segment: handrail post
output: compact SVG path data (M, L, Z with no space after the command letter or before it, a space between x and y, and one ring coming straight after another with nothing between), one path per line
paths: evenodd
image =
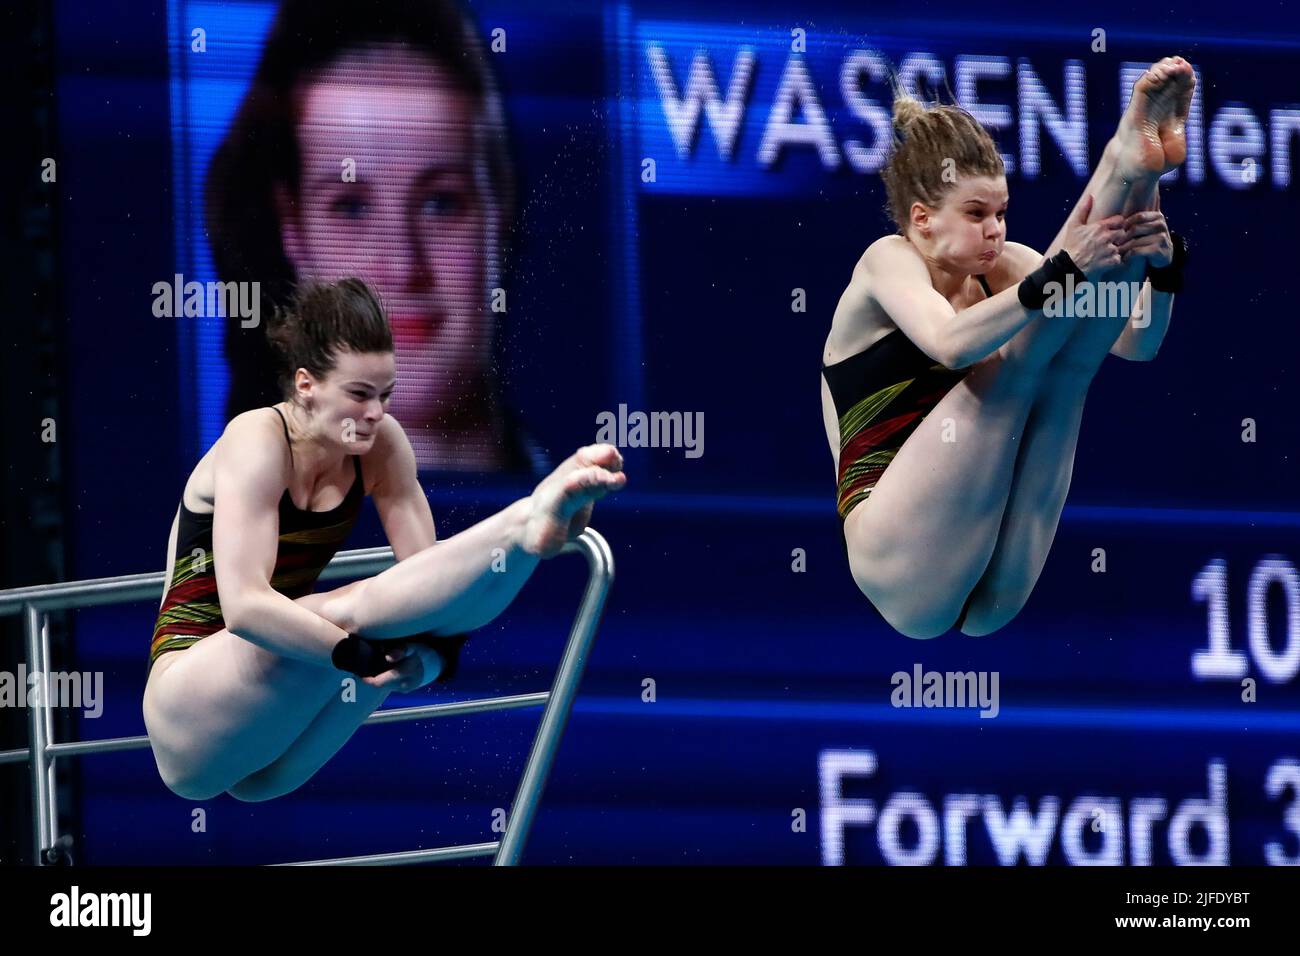
M24 609L24 621L28 663L32 670L39 673L37 703L28 707L29 754L33 827L33 865L44 864L44 849L54 845L54 830L58 823L50 817L56 811L53 792L55 784L54 763L48 751L50 720L48 709L44 631L46 623L46 614L29 603Z
M49 750L49 783L47 789L49 810L46 849L55 848L60 840L57 775L58 758L53 748L56 743L54 724L55 702L45 698L44 714L45 736ZM50 645L50 612L43 612L41 624L41 662L45 693L49 694L53 688L52 678L48 676L53 661ZM51 862L47 856L46 863Z
M548 777L561 741L614 575L613 556L608 544L594 529L588 528L566 549L580 551L588 561L589 577L551 691L507 820L507 826L493 863L494 867L518 865Z

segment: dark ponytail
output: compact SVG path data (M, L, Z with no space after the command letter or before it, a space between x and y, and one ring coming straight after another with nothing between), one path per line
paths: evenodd
M381 302L365 282L356 278L346 278L334 283L308 282L298 285L290 306L277 310L266 325L267 340L278 361L282 394L288 400L292 399L294 388L293 380L297 369L304 368L316 378L324 378L336 367L338 350L346 350L358 353L392 352L394 348L390 326Z

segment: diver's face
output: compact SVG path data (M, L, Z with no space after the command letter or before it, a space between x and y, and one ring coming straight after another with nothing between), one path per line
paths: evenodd
M493 323L485 302L488 265L495 257L498 213L479 144L476 102L455 87L440 66L429 58L396 47L370 47L348 53L298 87L299 109L300 188L296 203L283 191L279 197L283 245L297 275L332 281L352 275L365 279L380 295L393 327L398 388L388 409L402 424L415 425L435 420L471 394L489 366Z
M395 385L395 362L393 352L357 353L347 349L338 349L334 351L335 367L321 380L316 382L312 393L315 424L319 433L337 442L346 454L364 454L372 449L379 426L386 413Z
M969 274L983 274L992 269L1004 249L1006 233L1005 217L1009 198L1005 177L959 176L958 181L945 197L941 208L931 211L931 255L952 270Z

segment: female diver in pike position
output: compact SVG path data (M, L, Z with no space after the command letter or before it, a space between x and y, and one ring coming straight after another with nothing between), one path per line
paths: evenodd
M1174 55L1156 63L1136 82L1128 107L1082 197L1044 255L1005 238L1008 195L1002 160L989 134L966 112L953 106L926 107L906 95L895 95L895 149L883 173L892 218L900 232L875 241L862 256L836 310L823 353L822 405L827 436L836 462L839 513L851 571L858 586L893 628L911 638L932 638L956 626L967 635L987 635L1009 622L1025 604L1044 566L1068 491L1084 403L1091 382L1107 353L1134 361L1152 360L1166 333L1187 250L1180 237L1170 234L1159 208L1158 179L1186 158L1185 124L1196 80L1190 63ZM1090 318L1044 315L1054 287L1099 280L1139 289L1144 275L1152 290L1123 313Z
M293 790L310 778L393 691L406 692L451 675L464 633L488 623L508 606L541 560L555 555L587 526L596 500L623 487L622 457L612 444L582 447L537 486L529 497L439 543L410 442L386 409L396 379L393 340L387 315L368 285L352 278L302 287L293 307L271 322L267 332L286 364L285 402L236 415L194 469L185 486L169 540L166 590L155 627L142 710L156 762L165 785L185 799L205 800L226 792L243 801L267 800ZM367 494L372 498L398 563L378 575L314 594L313 583L346 539Z

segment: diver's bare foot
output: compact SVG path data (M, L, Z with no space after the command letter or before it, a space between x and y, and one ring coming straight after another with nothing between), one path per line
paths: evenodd
M1195 86L1195 76L1191 64L1179 56L1165 58L1151 66L1135 83L1129 103L1115 136L1119 149L1117 161L1120 174L1127 180L1145 179L1163 174L1183 163L1186 156L1185 126Z
M525 551L543 558L553 557L561 551L565 543L578 537L590 521L594 503L608 493L623 488L627 477L622 471L623 459L615 446L607 444L597 444L581 448L540 483L529 498L531 510L524 529L523 546Z

